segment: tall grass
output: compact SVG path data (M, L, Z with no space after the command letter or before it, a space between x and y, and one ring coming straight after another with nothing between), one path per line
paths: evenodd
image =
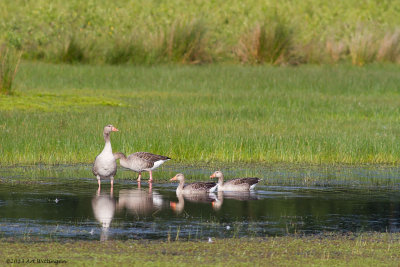
M187 63L196 64L210 61L211 59L207 51L207 30L203 22L199 20L194 20L187 24L180 22L174 22L170 28L165 33L160 35L162 39L162 50L164 53L166 60L170 62Z
M396 29L393 33L390 32L386 34L385 35L382 40L381 40L379 49L377 55L377 59L380 61L384 61L388 62L399 63L400 61L400 29Z
M360 65L378 61L398 62L398 43L395 29L399 27L397 2L363 1L350 0L338 3L319 0L292 1L288 0L276 1L249 0L245 6L240 0L197 3L193 2L188 3L178 0L164 2L139 0L134 3L128 3L124 0L116 0L111 10L106 1L83 1L73 0L66 2L56 0L18 1L1 1L0 6L0 40L25 51L24 58L44 60L51 62L82 62L94 64L103 63L117 64L132 63L136 64L177 63L189 64L207 62L229 62L255 64L263 63L274 64L324 63L351 62L356 65Z
M266 63L275 64L285 62L287 62L292 43L292 34L289 28L283 23L278 20L277 22L271 21L268 23L259 23L247 33L246 33L240 38L238 47L236 49L236 53L241 62L255 64Z
M17 73L20 61L21 55L22 54L13 49L4 46L0 46L0 94L10 95L13 94L13 82Z
M111 136L114 151L129 153L136 151L146 151L169 156L176 162L195 163L224 162L319 163L398 163L400 159L400 143L398 139L400 132L400 117L398 84L400 84L399 67L395 65L357 67L347 66L308 66L275 68L267 66L227 66L213 65L190 67L155 66L151 67L129 66L78 66L26 63L21 66L15 81L20 93L18 98L0 98L0 155L2 164L46 162L51 163L92 162L103 146L102 128L111 122L121 131Z
M365 28L357 29L353 35L351 35L349 42L349 50L351 58L353 64L361 66L370 63L374 61L377 53L377 43L376 36L372 32Z

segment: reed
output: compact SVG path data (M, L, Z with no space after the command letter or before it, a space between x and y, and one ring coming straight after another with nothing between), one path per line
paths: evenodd
M166 61L169 62L185 63L196 64L209 62L211 58L207 52L207 29L201 20L194 20L189 23L185 23L177 21L173 23L171 27L159 36L161 39L163 55Z
M264 63L277 64L288 61L288 57L292 44L292 34L289 28L282 22L278 19L275 21L270 21L262 24L258 23L255 27L245 34L240 38L238 47L236 49L236 53L242 63L260 64Z
M362 66L369 63L373 62L375 60L377 52L377 43L376 36L372 32L365 28L358 28L355 32L350 38L349 45L349 51L351 58L353 64L355 65Z
M388 62L399 63L400 61L400 29L398 29L391 33L387 33L383 38L380 43L380 46L377 55L377 60L379 61Z
M7 95L12 95L14 92L13 83L18 70L19 64L20 63L21 53L11 48L3 46L0 46L0 94Z

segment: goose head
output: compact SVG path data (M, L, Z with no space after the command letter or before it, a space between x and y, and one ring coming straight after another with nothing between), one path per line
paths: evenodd
M172 179L171 177L170 181L177 181L175 180L179 181L183 181L184 179L184 175L181 173L176 174Z
M223 178L223 175L221 171L216 171L209 177L212 178Z
M111 124L104 127L104 132L105 134L109 134L111 132L115 132L120 131L112 125Z

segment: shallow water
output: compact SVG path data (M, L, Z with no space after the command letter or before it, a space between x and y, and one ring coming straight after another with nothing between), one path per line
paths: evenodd
M202 239L212 237L229 237L283 235L290 233L300 233L309 234L329 231L342 232L384 231L397 232L400 228L400 190L398 190L399 179L396 175L397 170L392 168L363 168L333 170L323 170L315 168L282 171L270 168L253 170L264 179L253 192L237 193L228 192L194 196L177 196L175 192L176 185L167 181L180 167L170 166L155 173L156 180L150 188L148 182L142 182L140 189L134 179L116 179L113 191L108 181L104 181L100 192L97 191L97 182L91 175L89 166L49 166L39 167L26 167L2 168L0 172L0 237L8 238L45 240L52 239L81 239L96 240L119 239ZM207 177L212 171L211 169L187 166L183 170L196 177ZM344 173L354 179L323 179L327 172ZM231 169L227 171L230 177L240 176L245 168ZM277 174L287 173L286 181L283 176L281 183L272 183ZM375 185L378 179L391 181L391 187L385 184ZM304 177L311 177L319 183L304 183ZM132 176L132 172L120 171L119 177ZM373 176L370 181L363 178ZM358 184L368 184L367 188ZM298 180L302 182L294 184Z

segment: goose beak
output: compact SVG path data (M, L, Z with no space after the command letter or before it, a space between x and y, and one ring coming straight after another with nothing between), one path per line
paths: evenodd
M118 128L112 127L112 131L114 132L118 132L120 130L116 129Z
M176 209L176 205L178 205L174 202L170 202L170 205L171 209L175 211Z
M174 181L177 180L176 176L174 176L174 177L170 179L170 181Z
M210 177L211 178L215 178L216 176L214 172Z

